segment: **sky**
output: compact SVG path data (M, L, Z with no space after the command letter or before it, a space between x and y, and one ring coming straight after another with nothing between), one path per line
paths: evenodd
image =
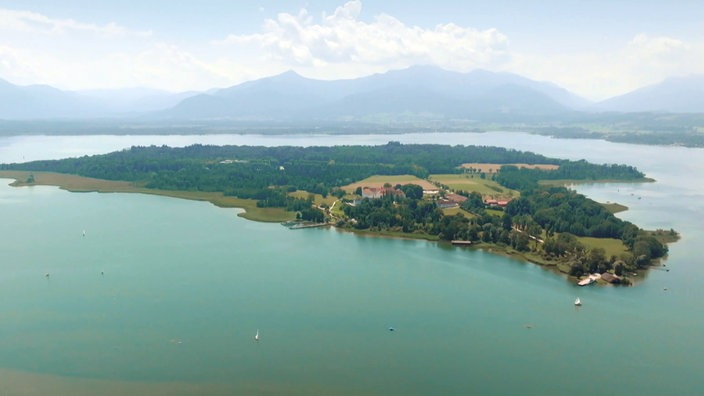
M704 7L699 0L546 0L542 1L468 0L399 1L395 0L254 0L242 1L220 0L181 1L165 0L117 1L95 0L0 0L0 78L19 85L44 84L67 90L107 89L145 87L175 92L226 87L291 70L313 79L355 78L416 65L433 65L452 71L467 72L477 69L518 74L539 81L550 81L590 100L601 100L673 77L704 73Z

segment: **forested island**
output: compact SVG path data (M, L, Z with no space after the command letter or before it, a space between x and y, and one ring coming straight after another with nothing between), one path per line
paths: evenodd
M0 165L0 176L16 178L18 184L58 184L68 188L67 182L42 182L47 174L65 174L120 183L121 188L105 188L89 182L77 190L150 192L196 199L206 199L224 206L247 206L245 200L268 213L262 220L307 222L311 224L327 224L358 232L429 239L482 247L518 255L576 277L594 273L609 274L608 278L615 282L630 283L628 275L648 267L667 254L667 242L678 239L675 230L646 231L614 215L614 207L598 203L563 186L567 183L593 181L647 181L644 174L632 166L615 164L599 164L550 158L533 153L494 147L390 143L380 146L284 147L194 145L182 148L162 146L136 147L104 155Z

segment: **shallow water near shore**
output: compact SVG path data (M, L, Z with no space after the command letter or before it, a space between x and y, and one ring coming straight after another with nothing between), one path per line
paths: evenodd
M537 266L486 252L422 241L365 237L329 229L289 230L277 224L256 223L239 218L236 210L218 208L208 203L134 194L69 193L53 187L8 187L9 179L0 182L0 207L3 259L0 263L0 376L3 394L95 394L440 394L590 394L613 388L619 395L692 394L704 390L699 374L704 344L699 338L704 330L701 262L697 247L703 235L704 179L694 170L703 169L704 150L624 145L603 142L559 141L541 137L519 135L511 142L548 156L592 155L591 161L630 163L657 179L656 183L583 185L576 188L596 200L623 203L631 209L618 215L645 228L673 228L683 233L683 240L671 245L666 267L654 269L635 287L578 287L565 278ZM450 144L472 144L473 134L460 135ZM585 305L576 309L572 303L578 295ZM481 139L504 141L499 134ZM262 337L258 343L252 338L258 329Z

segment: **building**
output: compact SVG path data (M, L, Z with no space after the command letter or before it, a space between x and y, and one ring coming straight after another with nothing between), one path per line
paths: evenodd
M462 204L464 202L468 200L468 198L462 195L457 194L453 193L447 193L449 194L445 194L445 199L452 201L458 204Z
M511 200L509 199L495 200L497 199L486 199L484 202L486 206L491 207L506 207Z
M395 198L404 198L405 194L400 190L394 188L388 187L382 187L378 188L372 187L364 187L362 190L362 198L375 199L381 198L385 196L392 196Z
M437 207L442 209L455 208L459 206L459 204L458 203L448 199L441 198L436 201L436 203Z

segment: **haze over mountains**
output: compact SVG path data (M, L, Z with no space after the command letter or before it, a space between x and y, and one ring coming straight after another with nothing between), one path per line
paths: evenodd
M290 72L204 93L191 92L173 93L144 89L104 90L72 92L41 85L19 86L0 80L0 119L8 120L116 118L139 118L157 120L202 120L291 121L306 120L391 122L404 119L467 119L484 121L501 120L531 121L565 116L577 112L587 111L704 113L704 76L675 78L595 104L552 83L535 81L513 74L477 70L467 73L452 72L429 66L417 66L356 79L327 81L309 79Z
M654 112L695 113L704 113L704 75L696 75L687 77L670 78L658 84L647 86L623 95L608 99L597 104L596 108L610 111L627 112L641 112L645 111Z

